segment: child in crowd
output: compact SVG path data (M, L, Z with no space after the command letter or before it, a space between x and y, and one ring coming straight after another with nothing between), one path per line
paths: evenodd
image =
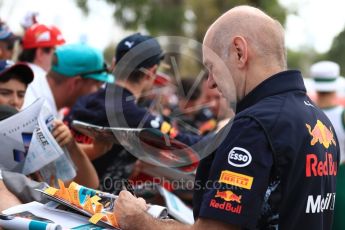
M16 109L9 113L7 117L16 114L13 111L17 111L21 109L24 101L24 97L28 84L31 83L34 77L31 69L27 64L21 63L14 64L10 61L0 61L0 105L8 105ZM52 134L61 147L66 147L73 161L77 168L77 175L74 179L76 182L85 186L97 189L99 182L97 174L87 155L79 148L67 126L61 121L55 119ZM32 178L40 180L36 173ZM5 119L6 117L1 118Z

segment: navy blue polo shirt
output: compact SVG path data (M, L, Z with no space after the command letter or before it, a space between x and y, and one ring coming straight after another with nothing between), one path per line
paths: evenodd
M299 71L284 71L269 78L259 85L238 104L235 118L219 135L227 135L216 151L200 162L196 175L194 198L194 218L208 218L239 226L246 229L330 229L332 224L335 196L336 177L339 159L339 148L334 130L328 118L307 96L302 77Z

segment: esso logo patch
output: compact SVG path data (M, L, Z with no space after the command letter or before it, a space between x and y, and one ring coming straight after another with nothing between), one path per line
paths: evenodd
M251 155L246 149L238 147L234 147L234 148L230 150L228 157L228 163L233 166L238 167L244 167L250 164L252 160L252 156Z

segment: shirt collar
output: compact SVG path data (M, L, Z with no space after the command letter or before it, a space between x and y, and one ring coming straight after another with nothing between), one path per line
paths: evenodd
M290 91L301 91L306 92L303 79L300 71L294 70L287 70L289 71L284 71L276 74L270 77L261 83L255 88L239 102L237 103L236 114L251 106L266 97L285 92Z

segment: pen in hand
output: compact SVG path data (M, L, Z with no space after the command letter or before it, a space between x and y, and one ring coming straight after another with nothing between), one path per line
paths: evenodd
M122 182L124 188L134 196L136 197L133 186L131 184L127 179L123 179Z

